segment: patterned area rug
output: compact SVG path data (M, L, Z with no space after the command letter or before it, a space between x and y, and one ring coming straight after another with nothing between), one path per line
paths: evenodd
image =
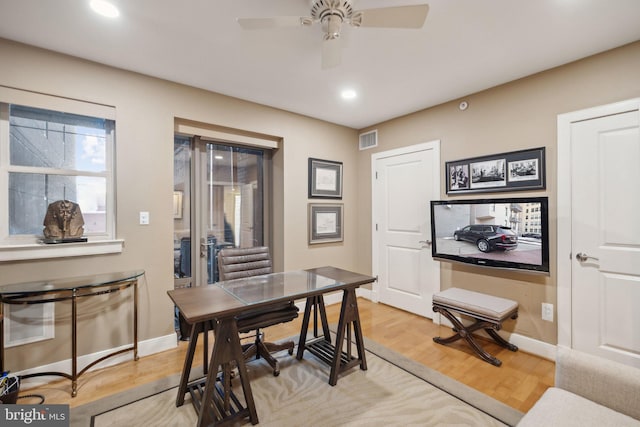
M260 425L267 426L446 426L513 426L521 419L522 413L433 370L408 359L370 340L366 340L368 371L362 371L356 367L340 376L337 385L332 388L328 383L329 368L306 352L304 360L299 361L285 352L278 354L281 366L281 375L274 378L267 364L260 361L247 364ZM169 426L196 425L197 417L188 395L183 406L176 409L175 402L179 377L172 376L71 410L71 426Z

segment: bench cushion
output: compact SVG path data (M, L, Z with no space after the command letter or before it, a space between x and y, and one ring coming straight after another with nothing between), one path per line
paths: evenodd
M516 301L458 288L451 288L433 295L433 303L450 308L454 310L458 309L467 313L476 313L490 319L500 322L513 314L518 309L518 304Z
M563 389L553 387L548 389L516 426L521 427L577 427L596 426L600 427L611 426L619 427L628 426L640 427L640 421L593 402Z

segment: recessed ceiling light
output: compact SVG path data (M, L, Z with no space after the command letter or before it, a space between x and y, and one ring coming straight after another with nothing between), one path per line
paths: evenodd
M341 97L346 100L350 100L356 98L357 96L357 94L355 90L351 89L346 89L341 92Z
M111 18L115 18L119 16L119 10L111 3L107 1L103 0L90 0L90 6L94 12L106 17Z

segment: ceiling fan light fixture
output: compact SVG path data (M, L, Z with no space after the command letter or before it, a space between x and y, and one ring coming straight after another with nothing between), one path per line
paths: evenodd
M340 37L340 32L343 19L340 15L328 15L323 18L322 23L323 29L325 32L325 40L329 40L336 39Z

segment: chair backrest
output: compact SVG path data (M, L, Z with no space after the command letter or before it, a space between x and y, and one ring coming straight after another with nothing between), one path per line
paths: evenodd
M270 273L272 272L272 264L268 247L260 246L262 247L242 248L228 248L220 250L218 257L219 281L228 280Z

